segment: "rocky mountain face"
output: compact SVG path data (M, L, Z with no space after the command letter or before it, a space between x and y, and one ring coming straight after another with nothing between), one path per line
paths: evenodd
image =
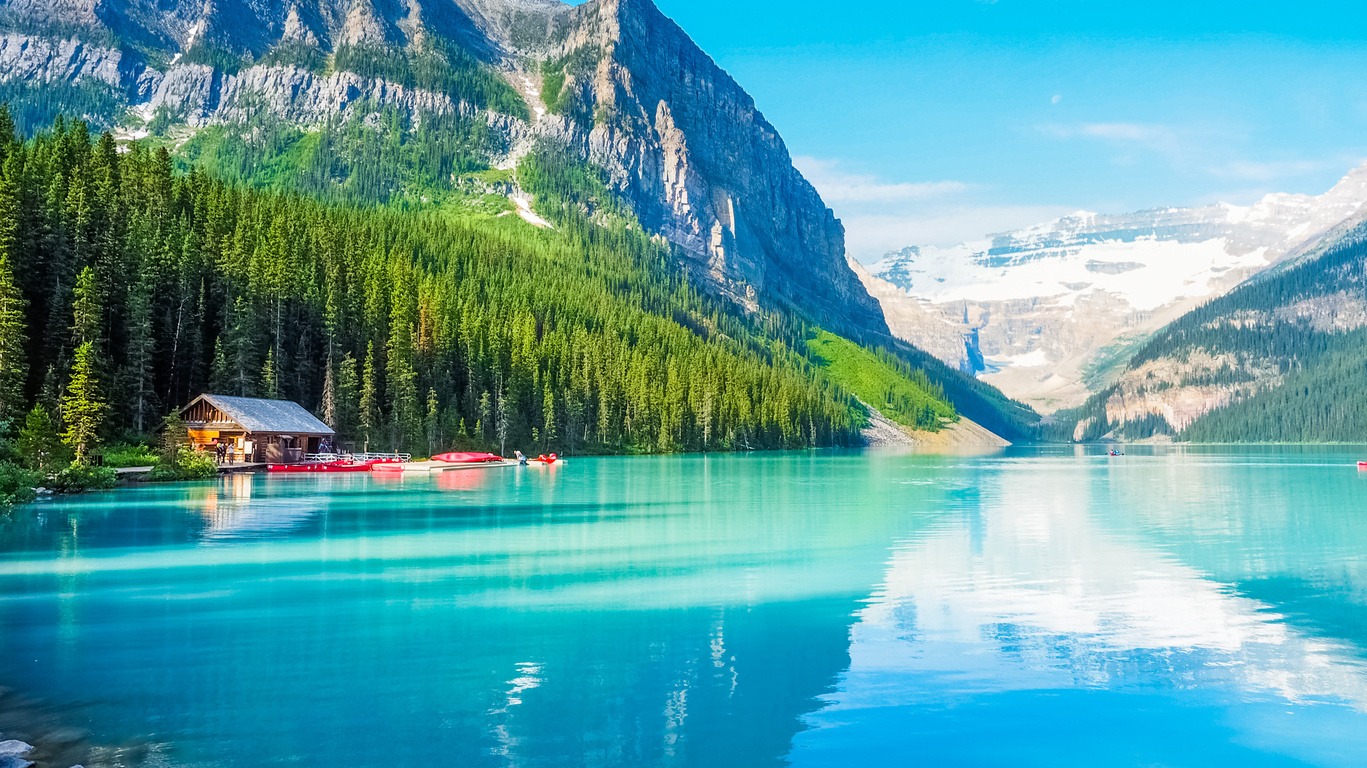
M140 136L160 121L187 135L207 126L251 124L263 114L305 129L390 108L418 121L429 115L457 115L486 124L493 138L485 147L489 166L512 169L535 147L553 146L604 170L610 190L625 199L644 228L675 243L702 284L750 309L768 304L796 308L814 321L856 338L887 334L881 310L845 262L843 227L793 165L785 144L743 89L647 0L594 0L574 7L550 0L353 0L8 0L0 5L0 95L36 109L76 110L97 125L121 127L125 135ZM432 76L428 53L441 52L441 77Z
M1220 204L1194 208L1170 208L1123 215L1076 214L1045 224L948 249L911 247L889 255L860 277L881 302L894 333L1044 411L1075 406L1111 382L1116 369L1141 341L1203 302L1226 293L1251 276L1309 252L1319 242L1357 219L1367 201L1367 168L1352 171L1330 191L1320 196L1273 194L1250 206Z

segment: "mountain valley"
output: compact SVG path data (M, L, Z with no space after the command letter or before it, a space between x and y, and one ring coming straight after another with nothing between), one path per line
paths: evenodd
M1169 208L1117 216L1080 213L1038 226L947 249L911 247L892 254L866 269L855 267L870 292L880 300L894 334L929 351L952 366L973 374L1045 412L1073 407L1109 384L1117 366L1152 334L1199 305L1224 294L1251 277L1305 253L1360 220L1367 200L1366 166L1350 172L1333 189L1320 196L1272 194L1250 206L1218 204L1195 208Z

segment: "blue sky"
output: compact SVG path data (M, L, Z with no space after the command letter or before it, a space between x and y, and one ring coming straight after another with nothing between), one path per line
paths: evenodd
M1126 3L1031 0L825 3L761 0L657 0L657 4L745 86L786 141L798 164L846 223L851 253L864 261L906 244L947 244L1045 220L1078 209L1112 212L1223 200L1245 204L1270 191L1320 193L1367 156L1367 9L1336 3Z

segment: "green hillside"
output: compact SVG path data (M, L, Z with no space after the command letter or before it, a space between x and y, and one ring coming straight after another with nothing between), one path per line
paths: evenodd
M566 222L558 231L537 230L515 217L454 217L439 207L417 212L319 202L295 195L240 189L199 171L177 174L167 151L136 144L123 153L109 136L93 137L82 123L63 123L23 143L0 118L0 360L0 419L13 427L36 402L69 415L76 380L104 439L149 432L168 410L204 390L296 400L336 425L347 440L421 452L462 444L584 451L644 452L841 445L856 442L863 413L851 397L810 365L801 346L807 332L800 324L775 316L746 317L695 291L670 251L631 226Z
M896 423L919 430L938 431L946 421L952 422L958 418L955 408L945 397L943 389L931 382L924 372L913 369L887 353L878 354L845 339L825 331L820 331L806 343L813 360L829 378L840 385Z

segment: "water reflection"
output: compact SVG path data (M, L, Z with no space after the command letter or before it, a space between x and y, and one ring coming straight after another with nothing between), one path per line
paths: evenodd
M1318 764L1359 765L1367 749L1358 724L1327 745L1317 727L1331 724L1330 733L1367 709L1367 671L1356 652L1367 636L1325 633L1323 622L1308 622L1248 593L1245 585L1283 572L1359 571L1363 525L1354 521L1347 537L1344 463L1308 468L1239 460L1165 455L1126 465L1031 460L999 463L978 475L978 502L899 543L888 562L884 579L852 630L851 667L794 745L797 764L830 764L859 756L877 763L910 753L948 755L945 733L1001 733L1004 719L1016 724L1014 747L1039 764L1088 764L1096 758L1068 731L1102 726L1112 754L1134 755L1134 763L1175 761L1194 764L1279 762L1292 756ZM968 762L1002 762L1000 747L960 744L958 758ZM1155 728L1182 734L1176 741L1154 742ZM1098 712L1123 713L1119 722Z
M1354 764L1367 750L1357 739L1367 699L1361 557L1367 535L1350 495L1364 487L1355 474L1297 459L1199 455L1130 456L1123 462L1068 452L991 458L832 454L584 460L557 469L447 472L479 480L478 487L448 487L444 477L252 479L221 485L144 490L53 504L33 533L0 532L18 546L0 558L0 678L57 702L84 702L80 714L111 741L154 730L186 765L282 764L323 766L363 760L472 765L906 765L916 757L930 764Z

